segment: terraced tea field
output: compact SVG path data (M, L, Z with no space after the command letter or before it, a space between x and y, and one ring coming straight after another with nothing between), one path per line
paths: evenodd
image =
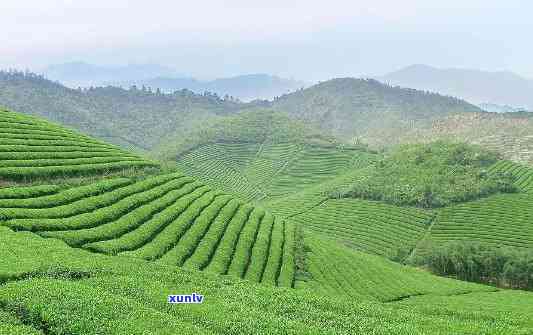
M433 217L432 213L413 208L403 208L372 201L353 199L328 199L309 210L291 217L289 220L301 225L306 229L321 235L327 236L355 249L379 255L386 256L392 255L400 249L412 249L427 230Z
M34 178L57 176L85 175L134 168L153 166L157 164L120 149L116 147L40 119L8 111L0 110L0 179L19 180L28 180Z
M276 334L441 334L527 334L533 326L530 318L533 295L431 275L428 271L392 262L384 258L404 259L423 249L425 240L440 243L465 239L521 248L533 247L533 172L528 167L501 160L488 171L513 174L522 193L490 195L484 199L432 210L397 206L352 198L336 199L331 192L363 179L381 156L363 150L296 143L218 143L199 146L183 155L178 163L183 171L109 178L81 178L79 183L53 185L55 177L93 173L155 164L106 144L40 120L2 111L0 120L0 178L22 180L40 177L39 183L0 189L0 334L118 334L129 333L232 334L253 333ZM175 306L167 304L168 295L194 292L205 296L205 304Z
M531 318L533 297L530 293L504 290L497 292L476 292L452 296L443 296L435 294L406 298L397 302L383 303L329 294L316 294L310 291L255 285L228 277L224 278L204 272L184 271L180 268L137 258L96 254L68 246L59 240L42 238L29 232L14 232L0 226L0 253L3 257L0 269L0 334L140 334L144 333L163 334L252 334L256 333L273 334L522 334L528 334L533 326ZM168 306L167 294L195 292L204 295L204 303L185 306ZM380 283L365 282L379 289L385 287L387 280ZM427 274L426 284L440 279Z
M445 278L434 277L426 272L392 262L380 257L357 251L337 244L334 240L307 233L305 237L305 243L309 250L306 264L313 280L307 282L301 281L296 282L296 288L306 288L324 295L345 295L354 299L375 300L385 302L398 300L413 296L424 295L455 295L473 292L493 291L497 289L481 285L467 283Z
M374 160L375 155L361 150L314 146L289 143L217 143L203 146L180 157L178 161L178 166L189 175L194 176L213 186L239 196L245 200L250 200L264 202L283 197L327 181L353 168L366 166Z
M430 236L431 240L440 243L459 240L476 241L494 245L501 245L522 248L533 248L533 197L529 194L503 194L480 200L443 209L438 214L432 227Z
M515 184L516 184L518 188L524 192L533 192L533 167L516 163L509 161L500 161L493 165L489 171L489 173L498 173L496 172L506 173L510 174L516 178Z
M197 270L204 270L219 274L226 274L272 285L293 287L294 267L294 225L277 218L260 208L252 206L219 191L213 190L202 183L180 173L174 173L150 177L136 182L125 178L106 179L92 184L61 190L46 186L2 189L0 193L0 224L17 231L30 231L44 237L63 240L70 246L111 255L124 255Z

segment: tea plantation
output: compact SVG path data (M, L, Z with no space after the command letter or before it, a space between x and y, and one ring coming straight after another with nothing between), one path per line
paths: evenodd
M498 187L478 188L474 199L454 200L434 208L360 197L338 192L360 184L385 167L389 153L372 151L362 146L341 145L305 136L304 127L280 126L276 134L268 133L268 126L284 123L263 113L251 119L241 116L232 118L250 129L215 128L205 132L173 157L178 161L161 165L153 161L39 119L10 112L0 112L0 330L0 334L530 334L533 327L533 293L508 289L505 283L486 285L433 275L427 268L404 265L424 252L427 245L472 240L492 246L528 250L533 247L533 168L493 157L475 170L465 165L467 179L452 178L463 194L472 194L467 186L479 179L494 181ZM168 295L200 293L204 298L202 304L178 305L168 304ZM404 173L401 185L410 185L415 172Z
M10 180L28 180L39 178L55 176L66 177L76 175L88 175L126 169L153 166L157 164L108 144L40 119L0 109L0 178Z

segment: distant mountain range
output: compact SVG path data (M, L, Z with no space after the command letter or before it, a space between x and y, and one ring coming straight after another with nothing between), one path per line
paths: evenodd
M75 88L80 87L101 86L108 82L115 82L150 79L155 77L164 76L184 76L171 68L154 64L136 64L121 66L101 66L80 62L71 62L60 64L52 65L45 69L43 74L49 79L59 82L68 87Z
M527 112L529 111L524 108L518 108L507 105L501 105L490 103L482 103L478 106L482 109L489 112L496 113L514 113L523 112Z
M187 89L197 93L208 91L223 96L228 95L244 101L249 101L257 99L270 99L299 89L308 85L304 82L291 79L287 79L267 74L251 74L205 81L185 76L170 68L158 65L131 65L119 67L107 67L97 66L81 62L76 62L50 66L43 72L47 78L57 81L71 88L95 86L113 86L128 88L134 85L140 87L149 87L153 90L159 89L164 92L169 93L183 89Z
M307 86L307 84L303 82L295 80L282 78L266 74L250 74L232 77L216 79L211 81L202 81L191 78L179 78L161 77L144 80L140 80L120 82L109 82L105 84L127 88L133 85L140 86L144 85L153 89L159 88L164 92L170 93L185 88L193 91L197 93L202 93L206 91L216 93L221 96L228 95L239 99L243 101L249 101L257 99L271 99Z
M484 104L507 105L517 109L533 110L533 81L510 72L489 72L465 69L440 69L425 65L413 65L391 73L377 79L390 84L430 91L461 98L478 105Z

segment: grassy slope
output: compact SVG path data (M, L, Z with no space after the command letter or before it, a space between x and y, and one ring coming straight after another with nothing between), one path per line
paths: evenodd
M19 180L58 176L86 175L108 173L112 171L143 167L156 166L157 164L103 142L40 119L13 112L0 110L0 179L9 180Z
M347 167L368 165L375 158L366 151L304 144L292 152L293 145L264 142L250 150L241 144L224 144L225 153L216 159L230 160L236 170L245 171L272 193L260 201L288 218L284 223L261 210L250 208L234 213L230 203L237 207L243 203L197 184L191 178L175 176L149 188L150 178L135 184L144 186L125 195L119 196L129 184L110 190L89 187L71 193L85 195L78 199L55 190L25 189L27 202L13 201L17 196L4 196L9 209L3 211L4 224L16 229L35 231L43 236L63 239L71 245L114 254L124 252L121 256L110 258L68 248L54 240L44 241L26 233L2 233L2 254L10 259L3 264L4 277L14 279L0 289L0 316L11 329L22 329L21 321L42 332L61 331L89 333L127 331L135 333L144 328L165 330L165 324L185 328L185 332L235 333L256 331L268 333L290 329L296 333L366 333L377 328L377 333L500 332L518 331L532 325L506 313L517 310L516 315L521 317L530 295L520 297L520 303L509 302L487 311L480 308L471 313L464 310L451 316L447 304L428 311L424 304L403 306L347 302L342 296L347 294L353 298L392 301L416 294L451 295L490 288L441 279L339 246L317 234L306 240L311 253L308 258L310 272L314 280L302 285L314 291L336 296L330 300L306 291L300 293L261 287L228 279L227 283L209 275L175 270L175 265L222 274L226 273L257 282L267 277L270 285L292 286L291 264L295 260L286 244L278 241L291 241L292 223L298 221L304 226L317 227L329 235L335 231L345 234L341 239L351 240L363 250L385 255L402 242L398 237L411 238L409 248L423 234L413 227L424 227L430 215L419 210L409 211L370 202L350 203L343 208L343 200L328 199L325 190L349 183L356 177ZM213 305L193 307L189 310L173 309L164 302L160 293L180 289L196 291L200 288L215 297ZM228 301L230 296L248 297L253 304ZM378 285L376 277L396 278L387 285ZM331 278L319 277L325 267L337 275ZM473 302L492 297L470 292ZM365 245L358 236L371 236L370 243ZM158 261L149 264L126 256ZM46 261L30 253L46 253ZM323 321L324 314L333 317L326 325ZM377 213L383 213L384 220L374 220ZM376 324L373 320L386 318L388 322ZM29 271L38 278L26 279ZM279 160L283 161L281 170L276 168ZM509 292L509 300L519 294ZM329 257L332 252L336 255L333 263ZM340 210L347 215L334 216ZM20 314L13 320L14 309ZM230 311L230 318L220 310ZM286 317L287 311L292 311L292 317ZM354 271L357 266L366 270ZM49 249L41 249L48 242ZM64 313L74 308L75 313Z
M533 325L528 315L532 313L533 295L521 292L475 293L461 295L456 298L430 295L384 304L356 299L345 299L332 294L319 296L311 292L255 285L248 282L216 277L202 273L185 271L174 267L121 256L112 257L92 254L82 250L70 248L58 240L45 240L30 233L15 233L0 227L0 254L4 255L0 268L0 333L17 334L48 333L118 334L150 332L156 334L233 334L252 333L275 334L438 334L460 333L465 334L526 334ZM204 295L204 304L179 306L167 304L167 294L188 294L194 292Z
M306 266L312 280L306 281L299 277L296 283L296 287L306 288L325 295L330 294L345 295L357 299L367 299L385 302L400 300L407 297L431 294L444 295L455 295L473 292L494 291L491 287L452 280L447 278L435 277L424 271L401 265L384 259L384 258L353 250L338 244L334 240L307 232L305 234Z
M277 219L262 209L246 204L179 173L149 177L137 182L126 179L107 179L97 183L67 189L48 195L38 195L21 199L13 199L21 193L27 193L28 189L4 189L0 205L0 224L19 231L31 231L45 237L59 238L72 246L112 255L122 254L198 270L206 270L220 274L227 274L273 285L292 286L294 269L293 238L294 231L282 220Z
M255 201L265 207L278 216L300 225L320 236L326 236L354 249L396 259L402 259L410 254L423 251L428 241L443 242L468 238L488 243L524 247L531 247L531 226L528 221L531 215L531 196L523 193L488 196L481 200L453 206L437 210L427 210L389 205L374 201L355 199L331 199L327 196L334 190L345 189L368 176L363 172L378 160L378 155L356 150L307 146L302 149L293 144L281 144L228 143L206 145L182 157L179 164L188 167L187 172L230 192ZM516 175L516 185L522 193L530 190L533 183L533 170L505 161L501 161L488 170L490 175L499 171Z

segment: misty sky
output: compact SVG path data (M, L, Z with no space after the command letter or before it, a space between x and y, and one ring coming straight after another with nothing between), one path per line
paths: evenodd
M343 76L358 76L382 74L411 64L420 63L441 67L475 68L494 71L509 70L533 79L533 44L530 37L533 32L533 1L503 0L392 0L352 1L330 0L209 1L203 0L184 1L88 0L0 0L0 67L28 68L38 71L51 64L75 61L83 61L100 65L114 65L134 63L155 63L171 66L183 74L207 78L262 72L311 81Z

